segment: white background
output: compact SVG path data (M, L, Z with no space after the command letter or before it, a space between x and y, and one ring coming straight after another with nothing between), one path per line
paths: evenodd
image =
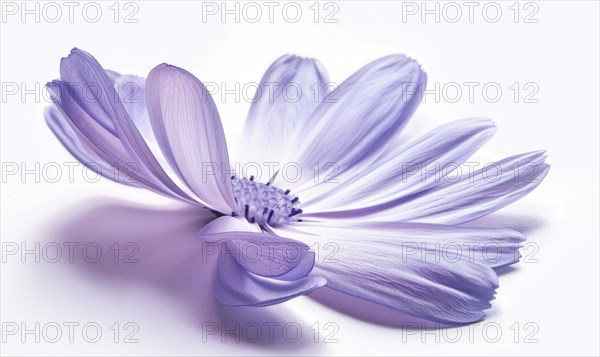
M137 2L136 23L125 23L124 2L116 24L110 2L99 4L103 11L98 22L85 21L80 2L70 24L66 7L58 2L64 13L55 24L52 9L37 22L32 14L21 22L20 13L3 18L1 30L1 79L3 87L1 117L1 161L33 168L40 162L39 183L34 174L2 176L1 229L4 258L1 275L1 312L3 325L14 323L32 329L36 322L62 324L62 337L56 344L45 341L57 332L49 327L36 344L34 334L5 336L1 354L54 355L170 355L245 354L510 355L598 355L599 313L598 177L599 129L599 7L597 1L535 1L537 23L524 23L524 17L535 8L521 3L518 21L514 22L513 2L497 2L503 11L499 22L492 23L482 16L483 2L476 7L472 24L462 2L463 19L451 24L443 15L438 24L430 14L423 23L416 14L403 20L402 2L338 2L337 23L323 23L323 3L318 23L306 2L299 22L290 23L281 16L282 2L275 10L274 23L270 23L264 6L260 22L236 21L230 15L223 24L217 14L202 22L202 5L196 2ZM331 80L338 83L368 62L388 53L405 53L417 59L428 73L430 86L455 82L499 83L504 93L496 104L484 99L479 87L471 104L465 91L460 102L426 100L408 129L417 134L449 120L472 116L492 117L500 130L478 157L494 160L522 152L546 148L552 168L545 182L532 194L481 222L488 224L501 224L525 231L537 252L500 276L500 289L486 320L470 327L419 333L403 328L404 315L323 290L274 307L254 309L229 309L218 306L211 297L212 264L203 262L195 232L208 220L207 215L151 193L103 180L93 183L84 179L81 167L75 168L73 183L69 181L67 164L75 161L53 136L43 120L44 98L22 92L59 76L59 61L74 46L91 52L103 66L125 73L145 75L157 64L167 62L187 69L204 81L228 84L258 82L267 66L284 52L317 58L327 67ZM248 100L215 96L231 149L236 150L249 104ZM6 243L28 248L62 245L63 257L56 263L35 259L35 254L6 256ZM525 90L515 104L510 85L536 82L538 103L524 103ZM226 323L232 329L238 321L242 340L236 343L233 335L206 335L206 325ZM277 321L274 343L265 336L253 343L251 326ZM82 260L81 245L99 243L104 250L99 263ZM90 322L100 325L103 336L94 344L83 339L81 327ZM62 177L54 184L45 179L41 167L53 162L62 167ZM291 323L301 327L303 338L295 344L282 334L281 326ZM138 244L137 263L123 263L126 242ZM133 327L124 328L125 323L134 322L136 343L122 343ZM67 242L78 242L73 263L68 261ZM69 343L67 322L80 323ZM119 244L119 264L108 246ZM110 327L119 322L118 343ZM324 343L326 335L339 342Z

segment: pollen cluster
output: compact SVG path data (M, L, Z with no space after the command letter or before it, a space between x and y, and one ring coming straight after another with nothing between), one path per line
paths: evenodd
M286 224L299 221L302 211L299 207L300 203L298 197L290 195L290 190L284 191L268 183L263 183L255 182L253 175L249 179L232 176L231 179L233 191L238 208L238 212L233 212L232 216L242 215L251 223L256 223L262 226L273 226Z

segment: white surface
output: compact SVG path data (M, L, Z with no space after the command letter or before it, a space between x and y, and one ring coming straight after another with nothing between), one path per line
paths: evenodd
M64 174L56 183L13 174L2 183L1 228L4 255L8 243L48 246L48 258L55 243L63 246L63 256L57 263L35 262L34 255L6 257L1 274L1 311L4 334L9 323L26 323L26 328L53 323L62 325L63 336L56 344L44 341L55 336L52 324L35 344L35 335L10 335L2 346L2 355L161 355L254 354L501 355L598 355L599 315L598 175L599 149L599 7L597 2L539 1L538 23L514 23L509 2L499 2L504 14L498 23L487 23L476 8L474 22L420 21L414 16L402 23L402 3L357 1L339 3L338 23L314 23L306 2L300 22L287 24L276 10L274 24L265 19L256 23L229 21L223 24L214 17L202 23L202 6L194 2L139 2L138 23L114 23L109 3L99 3L104 13L97 23L86 22L77 6L72 24L65 13L58 23L35 22L31 15L24 24L13 14L1 23L1 79L5 96L5 83L19 83L19 92L2 99L1 116L2 163L24 163L29 167L57 162ZM266 67L281 54L290 52L317 58L327 67L331 80L338 83L367 62L388 53L406 53L419 60L428 74L430 86L474 81L499 83L504 91L501 101L489 104L478 91L472 104L466 98L456 103L426 101L409 127L420 132L433 125L468 116L493 117L500 130L482 152L481 157L497 159L521 152L547 148L552 169L545 182L531 195L494 215L527 232L529 241L537 244L536 263L521 263L500 278L501 286L487 320L471 327L415 333L400 326L398 315L382 307L353 317L305 296L281 305L247 311L219 309L210 296L211 264L203 264L195 232L202 224L201 214L153 194L108 182L87 183L80 167L75 169L74 182L69 182L66 163L75 162L45 126L42 112L47 103L28 94L22 102L20 82L30 88L57 77L59 60L74 46L90 51L106 68L145 76L154 65L165 62L185 68L206 82L243 84L259 81ZM249 102L215 98L232 148L236 147ZM74 264L68 261L65 242L99 243L104 251L99 263L85 262L76 247ZM513 103L509 85L534 81L539 86L538 103ZM245 341L235 342L233 336L206 335L203 325L225 321L232 327L238 321ZM118 241L122 260L126 242L138 243L137 263L116 263L109 247ZM279 322L273 343L265 336L253 343L253 322L265 327L264 322ZM98 323L104 333L97 344L85 341L80 328L88 322ZM304 336L295 344L282 336L282 325L297 322ZM121 342L134 327L124 328L126 322L136 323L138 343ZM120 342L115 344L110 326L120 322ZM69 343L67 322L79 322ZM318 293L317 300L335 300L343 297ZM319 323L318 343L313 342L315 323ZM322 342L331 332L338 343ZM494 342L496 329L502 335Z

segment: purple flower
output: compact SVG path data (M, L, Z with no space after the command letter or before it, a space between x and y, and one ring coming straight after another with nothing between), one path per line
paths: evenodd
M218 110L204 85L188 71L166 64L157 65L145 79L104 70L92 56L76 48L60 64L61 79L48 84L55 103L46 113L47 122L60 141L78 160L115 180L114 169L130 184L210 209L220 216L198 232L208 243L218 243L224 258L219 263L215 296L224 304L263 306L282 302L324 286L443 324L463 324L483 319L498 286L495 268L519 261L518 247L525 237L511 229L465 227L460 225L493 212L528 194L543 180L549 169L543 152L520 153L456 178L456 167L462 164L495 133L491 120L478 118L459 120L444 125L411 142L393 144L420 102L426 76L416 61L402 55L391 55L367 64L332 91L322 66L316 60L287 55L278 59L266 71L249 113L242 143L241 163L259 162L263 173L276 166L267 177L244 177L232 169ZM515 175L515 167L530 168L530 173ZM289 175L290 167L303 174Z

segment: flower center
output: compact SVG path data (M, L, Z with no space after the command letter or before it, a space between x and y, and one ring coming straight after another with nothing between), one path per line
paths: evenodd
M233 212L232 216L242 215L251 223L256 223L262 226L268 225L272 226L288 224L294 221L301 221L300 218L302 211L299 207L300 203L298 197L290 195L290 190L284 191L268 183L265 184L254 181L254 177L239 179L233 175L231 178L233 191L239 212Z

